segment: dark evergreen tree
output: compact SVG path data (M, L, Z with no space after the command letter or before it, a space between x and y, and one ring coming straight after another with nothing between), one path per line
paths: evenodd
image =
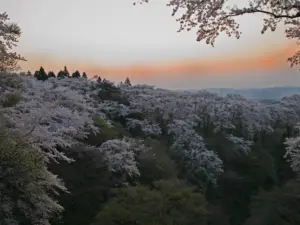
M43 67L40 67L39 73L39 77L38 75L37 79L40 80L44 81L48 79L47 73L45 71Z
M87 76L85 72L84 71L82 77L86 79L87 79Z
M38 79L40 75L38 74L40 74L39 70L36 70L34 74L34 78Z
M99 83L103 82L102 81L101 77L99 76L98 75L97 82Z
M64 71L60 70L57 75L57 78L65 78L66 77Z
M128 77L126 78L124 83L131 86L131 83L129 78Z
M70 77L69 73L66 66L65 65L64 70L60 70L57 75L57 78L65 78Z
M55 78L56 77L53 71L49 71L48 76L48 78Z
M65 73L65 77L70 77L70 75L66 66L65 65L63 73L64 72Z
M31 77L32 75L32 74L29 70L26 75L27 76Z
M72 78L80 78L81 76L79 71L77 70L72 74Z

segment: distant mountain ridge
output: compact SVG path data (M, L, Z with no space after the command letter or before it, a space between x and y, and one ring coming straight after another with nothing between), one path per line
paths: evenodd
M254 88L242 89L222 88L216 88L202 89L200 90L204 90L224 96L228 94L239 94L249 99L262 100L279 100L283 98L284 97L291 96L296 94L300 94L300 87L284 86L286 87L281 87L261 88ZM197 90L193 90L191 91L195 91Z

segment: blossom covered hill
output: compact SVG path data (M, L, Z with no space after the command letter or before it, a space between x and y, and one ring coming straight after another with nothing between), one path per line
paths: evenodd
M52 77L41 81L35 77L16 74L0 73L1 107L1 127L2 137L0 156L0 198L2 203L0 207L0 224L45 224L74 223L73 216L83 223L101 224L100 218L108 219L112 209L100 206L107 203L109 207L121 207L109 204L117 204L121 199L110 198L107 193L115 188L125 191L138 191L127 186L149 185L160 193L168 186L156 186L158 180L182 180L186 185L196 187L196 192L204 196L210 207L200 201L201 206L211 213L196 212L211 224L222 224L213 220L217 212L227 216L229 224L240 224L251 220L256 214L249 210L250 198L256 194L259 188L272 192L272 187L283 185L294 178L300 170L298 124L300 117L300 95L282 98L279 103L270 105L249 100L239 95L231 94L222 97L206 91L188 92L164 90L147 85L131 85L129 81L116 85L105 79L88 79L80 77ZM229 191L228 182L245 189L244 197L237 191L233 193ZM242 206L235 205L225 197L230 196L235 201L240 199ZM74 201L79 201L78 212L69 205ZM89 212L83 213L86 206L91 204L95 205ZM92 196L81 199L80 190ZM62 211L62 218L52 219ZM95 200L101 193L102 199ZM121 217L128 222L130 218ZM141 207L147 207L147 201ZM237 217L237 210L241 211ZM124 224L116 222L110 224ZM95 173L102 174L96 177ZM267 199L265 204L270 204Z
M261 101L271 102L273 103L279 101L284 97L289 97L295 95L299 95L300 93L300 87L294 86L296 87L290 86L284 86L283 87L279 87L257 88L247 88L243 89L223 88L214 88L202 89L210 92L215 93L224 97L229 94L237 94L249 99ZM193 90L186 90L194 92L199 90L191 89Z

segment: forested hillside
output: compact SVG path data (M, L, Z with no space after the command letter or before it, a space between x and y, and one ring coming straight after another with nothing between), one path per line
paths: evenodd
M206 89L211 92L216 93L222 96L226 96L228 94L238 94L250 99L257 100L263 100L267 101L267 100L271 101L271 100L275 101L279 100L284 97L287 97L298 94L300 93L300 87L291 87L285 86L287 87L280 87L264 88L260 88L240 89L220 88L218 88Z
M0 189L0 224L105 225L156 225L160 224L169 225L289 225L300 224L300 184L296 177L300 169L299 139L297 125L300 118L300 96L285 97L277 104L268 105L248 100L238 95L229 95L222 97L208 92L202 91L192 93L171 91L144 85L131 85L129 79L119 84L115 84L99 77L88 79L79 75L73 76L62 73L60 77L46 75L41 79L41 74L38 70L35 75L0 73L1 96Z

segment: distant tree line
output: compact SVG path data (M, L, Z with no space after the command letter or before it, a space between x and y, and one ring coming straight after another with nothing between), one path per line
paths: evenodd
M64 66L64 69L59 71L57 74L57 76L53 71L49 71L48 74L42 66L41 65L40 69L35 71L33 75L32 74L29 70L25 75L23 72L23 75L29 76L33 76L37 79L43 81L44 81L50 78L81 78L88 79L86 72L84 72L83 71L82 76L78 70L77 70L70 75L69 70L68 72L67 66ZM105 79L102 80L102 78L100 76L96 75L93 78L99 83L103 81L105 81ZM131 85L130 79L127 76L124 82L126 84Z
M42 66L41 65L40 69L35 71L33 75L32 75L31 71L28 71L26 75L29 76L34 76L36 79L44 81L48 79L49 78L86 78L87 80L87 75L84 71L82 74L82 76L78 70L77 69L74 73L70 74L66 66L65 66L63 70L60 70L57 74L57 76L53 71L49 71L48 74Z

